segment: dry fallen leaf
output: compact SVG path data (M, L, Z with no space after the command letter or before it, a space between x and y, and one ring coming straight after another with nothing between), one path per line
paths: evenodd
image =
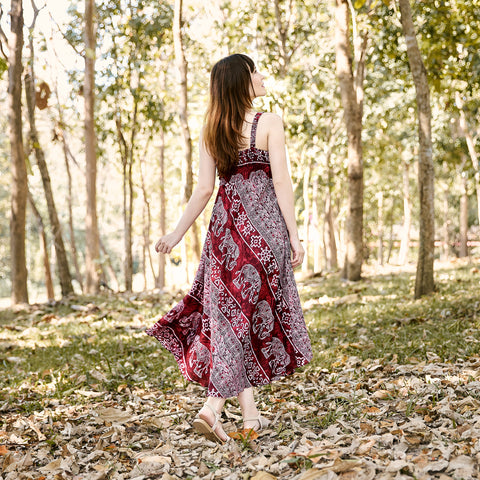
M256 476L251 477L251 480L275 480L278 478L265 471L259 471L254 475Z
M255 430L251 429L244 429L228 433L228 435L232 438L236 440L253 440L258 439L259 435Z

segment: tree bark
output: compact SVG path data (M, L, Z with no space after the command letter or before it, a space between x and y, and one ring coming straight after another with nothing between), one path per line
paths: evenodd
M145 150L140 160L140 166L141 186L144 204L142 213L143 223L143 253L144 275L145 289L147 289L147 258L148 260L148 266L152 274L154 282L154 285L157 285L157 281L155 269L153 263L150 247L151 217L151 209L145 182L145 177L148 172L146 170L146 161L150 140L150 138L146 143ZM145 173L143 170L145 167Z
M22 125L22 109L21 105L22 87L22 70L23 28L24 24L22 0L12 0L10 13L11 21L11 34L9 42L8 95L8 106L9 136L11 152L11 171L12 177L11 200L10 237L11 272L11 280L12 284L11 297L12 304L28 303L27 276L25 244L26 205L27 197L27 174L23 144Z
M327 270L336 270L338 267L338 262L337 245L335 235L332 205L332 170L330 160L331 151L329 151L326 157L327 185L325 198L324 219L324 243L326 266Z
M84 127L85 131L86 182L87 203L86 208L86 292L91 294L99 291L99 256L99 239L97 213L96 194L97 161L96 156L96 140L94 117L95 89L95 61L96 39L94 25L94 14L95 4L94 0L85 0L85 76L83 89L85 109Z
M417 266L415 288L415 299L434 291L434 242L435 236L434 213L434 171L432 153L431 120L430 94L426 69L421 56L416 37L409 0L399 0L402 27L406 41L409 64L415 86L418 117L419 139L419 164L418 173L420 216L419 248Z
M450 222L448 209L449 203L448 198L449 190L446 184L443 193L443 206L442 210L443 215L442 236L442 256L443 260L447 260L449 256L449 230Z
M160 133L159 160L160 176L159 180L160 190L160 236L164 236L166 233L166 207L165 184L165 133L163 128L161 128ZM165 286L165 255L161 253L159 255L158 274L156 278L156 287L162 290Z
M313 177L312 190L312 215L313 223L312 221L314 239L313 237L313 272L317 273L321 272L322 268L321 263L321 246L320 223L320 216L318 206L318 192L319 188L318 183L319 176L315 173Z
M389 265L393 247L394 242L393 235L394 215L395 199L396 198L392 197L391 202L390 211L388 220L389 224L389 233L388 248L386 262Z
M408 257L410 240L411 222L411 201L410 196L409 173L409 164L404 161L403 164L403 202L404 210L403 223L399 256L399 265L405 265L408 261Z
M99 241L99 245L104 258L104 263L111 279L112 280L113 280L115 284L113 288L111 288L107 286L107 288L115 291L119 291L120 285L120 284L115 271L113 267L111 259L109 254L100 237Z
M356 79L353 72L351 47L350 38L350 20L348 0L336 0L335 18L336 24L335 30L336 70L339 83L348 140L348 203L346 223L346 252L343 276L349 280L354 281L360 281L363 258L363 166L361 132L362 134L362 112L363 82L365 56L361 54L357 64ZM366 36L361 49L366 50Z
M383 266L384 262L384 196L382 191L377 194L378 216L378 239L377 258L378 264Z
M478 157L475 147L475 141L472 135L467 122L464 110L463 109L464 103L460 93L456 91L455 97L456 105L459 111L459 119L460 131L466 141L469 154L471 159L474 172L475 187L477 203L477 215L478 223L480 226L480 169Z
M36 219L38 224L40 236L41 251L43 258L44 269L45 275L45 283L47 295L48 300L54 300L54 291L51 273L50 263L48 251L48 244L43 220L36 206L30 191L28 191L28 200L33 213Z
M180 74L180 87L179 116L184 139L185 157L185 179L184 202L188 202L193 192L192 150L192 144L188 120L188 67L184 52L182 29L182 14L183 0L175 0L174 10L173 31L175 58L176 65ZM197 263L200 258L200 243L197 223L195 221L192 226L192 249Z
M138 104L134 96L134 110L132 126L132 131L130 141L130 145L128 145L123 132L123 126L121 120L121 114L117 110L116 124L117 136L122 164L123 202L124 238L124 278L126 291L131 291L133 284L133 266L132 243L133 200L133 170L135 131L135 126Z
M41 148L35 120L35 80L33 68L34 55L33 46L33 41L30 41L30 60L32 64L30 67L30 73L25 76L25 84L27 104L28 116L30 127L30 139L31 145L34 151L38 167L41 175L48 213L53 236L57 262L57 266L62 296L66 296L73 292L72 280L69 269L68 261L63 239L62 230L54 200L50 177L43 149Z
M287 51L287 44L288 32L290 24L290 15L287 15L285 22L282 19L282 17L279 0L274 0L274 8L276 24L280 43L280 56L281 60L280 65L279 74L281 78L285 78L293 51L289 54ZM292 9L292 0L289 0L288 11L290 12Z
M78 282L83 294L84 290L84 286L78 260L78 253L76 245L73 216L72 178L69 157L69 151L62 124L61 134L61 138L63 149L65 166L67 174L68 184L67 203L69 219L68 222L69 227L70 243L71 252L74 264L75 272L75 277ZM60 121L63 123L62 118Z
M464 154L462 160L461 173L461 178L462 188L460 200L460 229L459 227L460 234L459 257L464 257L468 256L468 199L467 176L463 172L466 161L465 155Z
M310 213L310 205L309 188L310 180L311 166L310 161L305 169L303 181L303 191L304 209L303 216L304 214L303 223L303 243L305 247L305 256L302 264L301 269L303 273L307 273L309 269L309 248L308 248L310 241L309 235Z

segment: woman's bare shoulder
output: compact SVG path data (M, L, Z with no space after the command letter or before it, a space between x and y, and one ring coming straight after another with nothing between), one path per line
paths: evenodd
M266 112L261 117L264 130L268 136L273 135L277 135L282 133L284 129L283 125L283 121L280 115L274 113Z
M265 123L274 125L283 124L282 118L277 114L269 112L263 112L261 119L265 122Z

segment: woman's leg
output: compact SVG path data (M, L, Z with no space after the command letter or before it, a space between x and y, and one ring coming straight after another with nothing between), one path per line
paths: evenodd
M206 421L210 426L214 425L216 419L211 409L205 405L209 405L219 416L221 412L225 403L225 399L217 397L207 397L205 404L200 410L198 414L198 417ZM220 438L225 441L229 438L223 429L223 428L220 422L218 422L215 431Z
M259 423L258 420L251 420L259 417L259 413L254 399L253 387L249 387L241 392L238 396L238 400L241 408L242 414L244 421L244 429L255 429L259 427ZM246 418L249 421L245 421Z

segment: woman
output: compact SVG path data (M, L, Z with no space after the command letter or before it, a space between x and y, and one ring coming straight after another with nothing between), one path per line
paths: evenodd
M175 230L158 241L155 247L157 252L170 253L205 207L214 190L216 171L221 179L199 266L191 290L183 300L147 331L173 353L185 378L207 387L207 400L193 423L195 429L212 440L224 443L228 438L219 421L226 398L237 396L242 412L244 428L259 431L270 423L259 414L254 400L253 387L265 384L289 374L312 359L312 353L292 269L303 262L304 250L299 240L294 211L294 197L286 160L284 131L281 117L270 113L254 113L252 99L266 94L262 76L250 58L240 53L221 59L212 69L210 83L210 100L200 141L200 159L198 183Z

